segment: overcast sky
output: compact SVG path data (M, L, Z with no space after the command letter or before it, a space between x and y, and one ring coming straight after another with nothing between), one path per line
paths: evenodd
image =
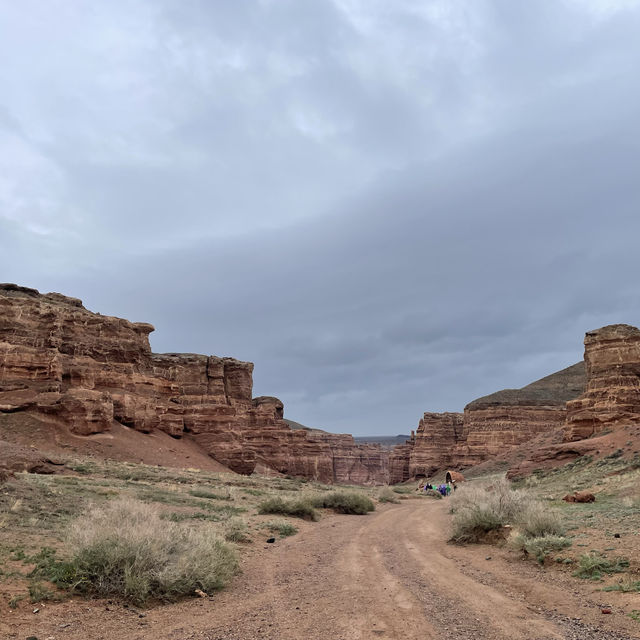
M254 395L278 395L285 404L285 415L307 425L359 435L409 433L425 410L460 410L474 398L507 387L518 387L582 359L584 332L613 322L640 323L640 1L610 0L113 0L104 3L74 0L0 0L0 280L81 297L90 310L155 324L152 349L226 355L255 362Z

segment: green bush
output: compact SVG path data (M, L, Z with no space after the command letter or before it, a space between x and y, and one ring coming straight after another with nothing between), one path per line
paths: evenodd
M161 519L158 510L151 505L122 499L94 508L75 522L69 533L70 561L54 561L50 555L37 565L35 572L46 577L56 584L79 592L104 596L118 596L139 605L150 598L169 601L194 593L196 589L209 592L222 588L236 572L238 564L234 551L210 527L196 529Z
M314 521L318 520L318 515L311 501L303 499L301 500L286 500L280 497L276 497L264 501L259 504L258 511L261 514L273 514L286 515Z
M629 565L627 558L616 558L610 561L597 553L591 553L589 554L583 554L579 559L578 569L572 574L576 577L598 580L601 578L603 573L609 574L623 572Z
M372 500L365 495L351 492L334 491L314 498L312 503L319 508L330 508L338 513L347 514L363 515L375 510L375 506Z

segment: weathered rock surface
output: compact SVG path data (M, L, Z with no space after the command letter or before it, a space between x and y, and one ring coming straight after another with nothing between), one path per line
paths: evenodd
M511 450L543 433L552 431L564 425L566 418L565 404L582 393L585 386L585 363L578 363L561 371L545 377L520 389L506 389L478 399L468 404L462 413L425 413L419 424L414 440L394 449L389 460L393 460L392 470L403 468L401 458L408 455L408 478L430 477L437 471L445 468L462 469L478 464ZM401 476L397 474L392 480Z
M587 333L584 341L587 382L585 394L567 403L567 423L566 440L571 441L583 439L597 434L608 428L633 423L640 422L640 330L625 323L607 326Z
M240 473L252 473L257 463L281 472L320 480L324 482L382 483L387 480L388 454L376 445L357 445L351 436L331 434L315 430L293 430L283 421L283 404L275 397L252 398L253 364L232 359L195 354L153 354L148 341L153 325L93 313L84 308L80 300L55 293L41 294L36 290L9 284L0 285L0 413L35 412L81 436L108 432L115 422L144 433L161 430L174 437L191 437L219 462Z
M412 449L409 460L409 474L411 478L428 478L439 469L453 465L458 466L455 457L456 450L463 438L463 413L433 413L427 412L420 421L416 432L415 443Z
M566 502L573 503L590 503L594 502L596 498L593 493L586 491L577 491L572 494L567 494L561 499Z
M585 387L585 364L581 362L545 377L520 389L508 389L477 399L466 406L464 412L463 442L456 448L455 457L458 465L467 467L481 462L530 440L541 433L550 431L564 424L566 419L566 403L581 394Z
M44 455L39 452L27 447L0 440L0 482L5 481L13 475L13 472L25 472L40 474L50 474L55 473L56 469L64 464L64 462Z

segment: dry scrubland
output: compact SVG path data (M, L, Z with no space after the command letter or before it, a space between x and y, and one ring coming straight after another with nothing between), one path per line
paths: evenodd
M337 488L298 479L253 477L92 460L79 460L67 464L66 475L46 475L18 474L0 488L0 598L11 608L67 598L72 593L120 597L137 604L149 601L171 601L200 592L208 593L225 586L237 571L240 557L254 543L290 536L321 518L325 508L339 513L366 514L374 509L379 490L348 487Z
M77 592L123 598L137 604L170 601L223 587L236 574L241 556L272 538L287 537L314 526L327 508L340 513L366 514L376 507L374 503L396 503L400 500L433 500L414 492L414 484L390 488L334 487L298 479L252 477L91 460L80 460L67 464L66 475L18 475L0 488L0 596L2 609L36 606L48 600L64 599ZM539 471L526 480L508 484L499 474L471 479L447 501L451 514L451 543L488 542L505 546L515 558L544 566L548 574L558 571L572 574L574 580L589 580L595 589L606 591L609 600L637 598L640 586L640 460L625 461L618 453L598 462L585 457L554 471ZM561 498L567 493L587 489L595 493L597 502L589 504L564 503Z
M505 546L521 556L524 561L537 562L549 571L569 572L575 580L587 580L614 605L636 606L629 616L640 622L640 603L637 595L640 591L640 457L625 460L620 450L606 458L595 461L588 455L555 470L538 470L530 477L509 484L500 474L475 478L455 494L450 501L452 520L451 543L488 542ZM567 494L586 490L593 493L597 499L592 503L567 503L561 499Z

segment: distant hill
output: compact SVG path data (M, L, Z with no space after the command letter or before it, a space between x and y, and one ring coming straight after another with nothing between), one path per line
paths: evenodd
M390 448L398 444L404 444L404 442L410 438L410 435L404 435L400 434L395 436L354 436L354 440L359 444L379 444L385 448ZM298 429L311 430L312 428L292 420L285 418L285 422L293 429Z
M400 434L393 436L354 436L355 441L360 444L379 444L385 448L391 448L396 445L405 443L411 436L407 434Z
M550 406L563 405L568 401L574 399L584 392L586 381L585 362L581 362L536 381L520 389L505 389L477 399L467 405L464 409L480 409L504 405L513 406Z
M307 430L311 430L311 428L289 419L285 418L284 419L285 423L287 423L290 428L295 430L300 429Z

